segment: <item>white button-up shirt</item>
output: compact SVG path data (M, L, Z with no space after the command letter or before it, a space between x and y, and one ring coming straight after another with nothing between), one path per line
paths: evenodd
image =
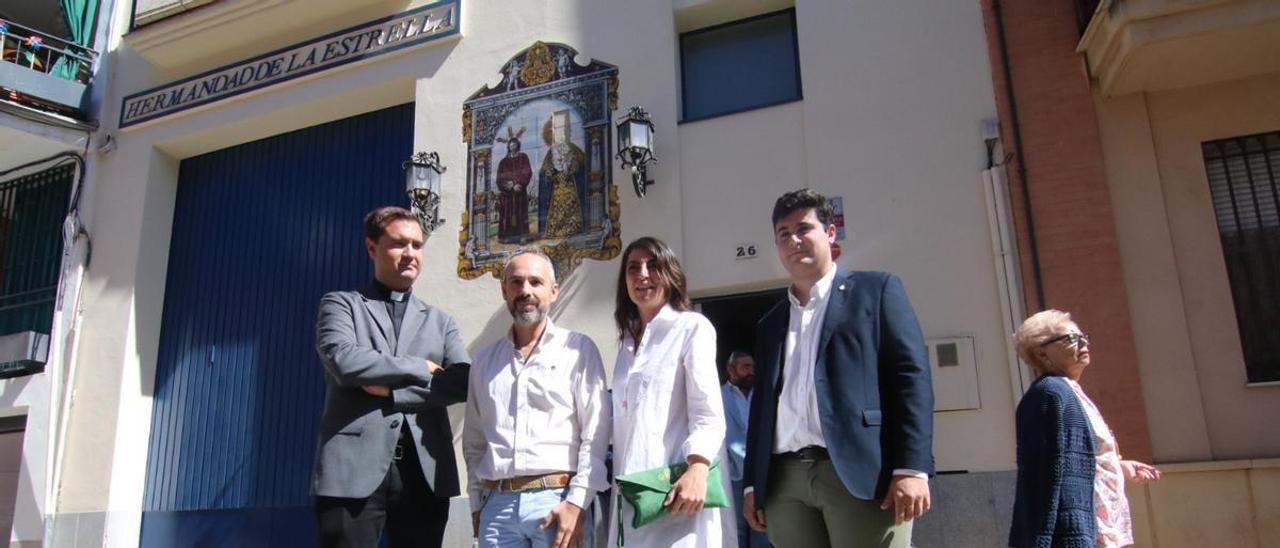
M808 302L801 304L792 289L787 292L790 303L790 320L784 348L783 385L779 400L774 449L775 453L792 452L808 446L827 446L822 432L814 381L814 370L819 351L818 344L836 270L834 265L810 289Z
M610 439L611 407L606 388L605 373L598 348L586 335L555 327L549 319L542 337L527 359L522 359L509 335L481 349L471 364L463 439L463 454L468 467L469 492L472 511L480 510L481 501L479 484L481 480L494 480L564 471L575 474L569 485L566 500L584 509L597 492L608 487L604 460Z
M614 370L614 472L619 475L684 461L688 455L699 455L710 461L718 457L724 445L725 426L718 374L715 364L716 341L714 328L706 318L693 312L678 312L667 305L648 325L638 344L627 335L623 339Z
M621 475L686 461L688 455L698 455L710 460L723 459L726 425L717 369L715 328L703 315L666 306L649 323L638 343L629 334L623 337L614 368L614 473ZM619 510L615 491L615 507L626 527L625 540L635 546L654 546L681 548L736 546L736 522L729 508L706 509L694 515L671 516L658 523L638 529L630 528L632 509L624 502ZM617 537L617 520L611 520L611 544ZM721 473L721 479L726 492L730 489L728 474Z

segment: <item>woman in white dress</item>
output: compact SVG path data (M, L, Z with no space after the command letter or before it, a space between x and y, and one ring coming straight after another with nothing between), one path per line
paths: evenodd
M622 475L687 461L689 469L676 483L666 501L670 514L641 528L632 528L633 509L614 492L614 507L622 517L610 521L610 546L617 546L620 520L627 548L710 547L737 546L735 523L729 508L703 508L710 463L724 455L725 420L716 365L715 329L705 317L692 311L687 292L685 276L674 253L664 242L647 236L633 241L625 250L617 287L615 317L620 333L621 345L614 369L613 398L613 459L615 475ZM729 486L728 474L720 474L726 493Z

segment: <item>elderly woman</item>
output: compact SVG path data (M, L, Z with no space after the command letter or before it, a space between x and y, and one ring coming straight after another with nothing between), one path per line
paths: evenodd
M1161 472L1149 465L1121 458L1114 436L1094 404L1077 382L1090 363L1089 338L1064 311L1046 310L1027 318L1014 335L1020 357L1040 375L1018 404L1016 415L1018 475L1014 511L1009 543L1013 547L1119 547L1133 544L1132 524L1124 487L1125 480L1139 483L1158 480Z

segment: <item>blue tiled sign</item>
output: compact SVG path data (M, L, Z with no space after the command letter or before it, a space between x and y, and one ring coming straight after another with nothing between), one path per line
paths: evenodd
M453 35L458 34L460 0L445 0L355 26L161 86L127 96L122 100L119 127L123 128L159 118L328 69Z

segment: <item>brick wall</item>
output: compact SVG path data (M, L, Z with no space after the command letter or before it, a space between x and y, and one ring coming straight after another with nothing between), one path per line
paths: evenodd
M1092 91L1082 56L1074 51L1079 38L1074 0L980 0L984 10L1003 141L1013 157L1010 163L1011 191L1027 311L1038 310L1028 217L1023 206L1025 189L1029 189L1045 307L1069 311L1080 326L1092 336L1092 364L1081 381L1117 435L1122 453L1128 458L1151 460L1151 446L1113 216L1107 184ZM1007 91L994 16L997 2L1002 14L1023 149L1015 150ZM1025 161L1025 179L1019 176L1019 163Z

